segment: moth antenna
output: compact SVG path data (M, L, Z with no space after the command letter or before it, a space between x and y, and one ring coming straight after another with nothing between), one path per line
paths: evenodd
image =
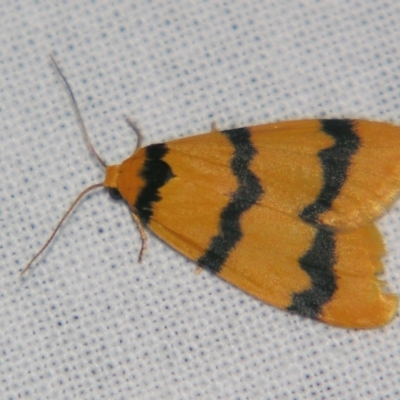
M51 242L63 223L81 199L89 192L93 190L98 188L103 187L103 183L97 183L83 190L74 201L65 213L59 222L49 238L42 247L36 254L22 271L20 274L20 276L24 275L26 272L34 262L43 252L48 246Z
M141 238L142 242L141 249L139 253L138 260L139 264L142 261L143 257L144 254L147 248L147 236L144 228L138 216L136 215L133 212L131 213L134 220L137 225Z
M82 116L80 111L76 100L70 85L61 70L57 63L52 54L49 55L59 75L63 80L67 90L75 113L86 143L88 147L91 154L94 155L98 162L105 168L107 167L106 163L104 162L95 150L93 146L89 136Z
M107 168L106 164L101 158L95 150L92 144L89 136L82 116L73 92L70 85L61 70L57 63L52 54L49 54L50 58L59 75L62 79L65 85L67 90L75 113L86 143L89 149L90 153L92 153L100 164L105 168ZM80 200L89 192L97 188L103 187L103 183L97 183L83 190L78 196L65 213L59 222L49 238L42 247L36 254L22 271L19 276L21 276L25 274L34 262L43 252L48 246L51 242L65 220L70 214Z
M136 133L137 137L137 141L135 151L141 148L143 140L143 135L138 127L134 121L129 117L125 117L125 119L128 124L133 130Z

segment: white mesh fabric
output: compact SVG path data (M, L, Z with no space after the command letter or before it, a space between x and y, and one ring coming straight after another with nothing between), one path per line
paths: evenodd
M217 399L306 399L400 398L400 316L383 329L368 331L345 331L272 309L206 272L194 276L195 266L150 234L148 250L141 265L136 262L141 240L127 209L100 190L87 197L71 215L52 244L23 281L17 275L50 234L63 212L83 188L102 179L104 173L87 151L65 89L47 57L52 51L73 88L96 149L109 164L119 162L132 153L135 140L123 117L130 114L144 132L146 144L208 131L213 120L221 129L288 119L318 117L356 117L400 123L400 7L397 2L357 1L180 1L72 1L64 2L38 1L3 1L0 5L0 171L2 182L0 189L0 398L5 399ZM392 291L400 294L400 209L395 205L380 223L388 251L385 276Z

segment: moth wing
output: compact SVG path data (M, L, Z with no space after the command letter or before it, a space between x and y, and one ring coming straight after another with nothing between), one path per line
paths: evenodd
M174 177L159 190L161 201L154 204L149 227L162 239L192 260L199 262L207 252L209 257L217 261L218 268L212 263L201 264L215 272L224 279L259 299L277 307L290 310L331 324L356 328L368 328L382 325L392 317L396 307L396 297L382 292L382 283L375 277L382 267L379 258L384 251L379 232L371 224L344 234L318 228L301 220L296 213L270 203L271 188L265 183L265 173L260 178L257 168L257 157L261 156L259 150L248 167L259 177L264 189L261 199L240 215L238 226L233 224L230 230L221 233L221 216L231 203L238 190L238 179L232 172L231 160L234 156L234 150L222 133L208 134L208 142L214 145L208 148L201 135L191 139L194 150L189 151L175 142L168 143L169 150L164 159L171 167ZM224 234L238 237L233 246L227 249L224 243ZM309 158L304 150L301 158L312 164L316 153L310 150ZM221 246L211 246L215 238L221 238ZM200 140L199 145L193 142Z
M383 272L383 266L380 260L384 253L384 248L380 232L375 225L371 224L358 229L341 233L335 234L336 248L336 263L334 268L337 284L337 289L332 297L332 300L322 307L320 319L327 323L353 328L370 328L384 325L394 317L397 309L398 299L396 295L386 292L384 283L375 276Z
M354 129L360 139L360 145L359 149L352 159L349 168L346 180L339 195L335 200L330 210L321 215L320 222L324 224L346 229L362 225L380 216L394 201L400 190L400 127L387 123L356 120L354 124Z
M261 180L266 193L262 200L263 205L293 215L301 215L309 222L333 227L339 230L345 230L364 225L376 218L394 201L400 190L400 127L386 123L357 120L302 120L263 125L249 128L258 153L252 163L252 169Z
M243 216L242 227L245 234L230 254L218 275L263 301L281 308L334 325L350 328L370 328L380 326L388 322L393 316L397 308L397 296L383 292L383 283L375 275L383 271L380 259L384 250L380 234L372 224L358 229L343 233L336 233L313 227L298 220L290 221L287 217L266 214L264 208L255 207ZM265 224L265 220L269 221L274 220L276 224Z

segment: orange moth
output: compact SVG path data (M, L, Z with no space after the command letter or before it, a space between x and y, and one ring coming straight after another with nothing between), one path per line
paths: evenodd
M139 228L142 238L142 255L146 242L145 227L201 267L210 270L232 284L268 304L337 326L349 328L372 328L382 326L391 320L397 310L397 296L386 292L377 276L382 270L381 256L385 253L381 235L373 223L395 199L400 190L400 128L387 123L345 119L316 119L284 122L220 131L213 126L209 133L140 148L139 132L132 121L128 121L138 135L138 147L134 154L119 165L106 166L99 158L89 143L90 149L106 168L105 181L85 190L67 212L46 244L22 272L23 274L47 245L72 208L91 189L103 186L126 202ZM66 84L86 138L87 133L69 85L53 60L54 64Z

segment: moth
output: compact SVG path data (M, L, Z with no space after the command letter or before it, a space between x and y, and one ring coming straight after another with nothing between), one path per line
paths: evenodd
M103 186L115 197L123 199L127 204L138 226L142 239L141 258L147 242L146 228L202 268L207 269L258 299L276 307L337 326L349 328L372 328L382 326L392 319L397 309L397 296L386 292L377 275L382 272L383 240L374 222L392 203L400 191L400 127L388 123L348 119L323 119L287 121L220 131L214 124L210 133L141 147L141 134L133 121L127 120L138 135L138 146L134 154L119 165L107 166L95 152L90 142L70 86L53 60L70 93L77 115L91 151L106 169L104 183L96 184L83 191L60 222L59 226L77 202L90 190ZM58 226L46 244L23 271L25 272L54 236Z

